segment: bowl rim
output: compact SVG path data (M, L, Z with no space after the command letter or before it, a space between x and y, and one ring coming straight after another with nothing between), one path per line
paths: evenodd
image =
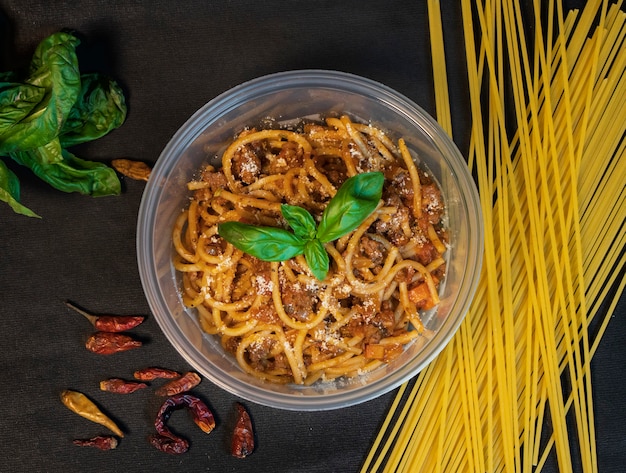
M155 164L141 199L137 220L136 248L140 278L150 309L167 339L184 359L216 385L232 394L252 402L281 409L304 411L328 410L350 406L367 401L393 390L417 374L435 359L454 336L465 317L475 293L481 272L484 247L484 225L477 188L465 161L455 144L434 119L418 105L402 94L379 82L350 73L319 69L303 69L273 73L244 82L218 95L193 113L174 134L165 146ZM182 348L177 341L181 336L188 341L166 309L164 314L160 311L167 306L158 287L150 276L157 274L152 256L154 252L154 230L155 216L149 212L160 196L160 182L171 173L176 163L168 161L167 157L178 154L209 125L227 110L253 95L257 97L260 92L267 94L293 87L303 88L309 84L342 90L349 84L351 93L376 94L385 105L404 116L410 111L411 117L420 117L420 127L426 127L431 131L430 138L436 142L463 192L467 212L468 242L466 269L459 287L465 287L464 298L460 301L458 312L453 320L446 320L438 332L446 326L446 332L436 336L438 342L417 368L408 363L399 367L390 375L385 376L370 384L364 384L349 391L313 396L280 393L256 387L226 373L228 382L215 373L202 370L195 358L202 355L191 342Z

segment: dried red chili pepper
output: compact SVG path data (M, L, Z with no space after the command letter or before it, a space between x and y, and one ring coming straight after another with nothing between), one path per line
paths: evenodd
M159 434L153 434L148 437L149 443L162 452L174 455L185 453L188 449L189 445L188 441L182 438L176 437L170 437L165 435Z
M78 307L69 301L66 301L65 304L88 319L97 330L107 332L121 332L129 330L141 324L146 319L142 316L128 316L106 315L102 315L98 316L87 312Z
M193 372L187 372L185 375L166 384L160 388L156 390L156 394L162 396L170 396L191 390L201 382L201 378L197 373Z
M142 342L134 339L130 336L122 333L104 332L100 332L93 333L87 340L85 345L88 350L94 353L106 355L138 348L142 345Z
M254 438L254 433L251 420L249 414L246 409L242 404L238 403L236 404L237 412L237 420L234 428L231 446L231 454L238 458L244 458L253 452L255 447Z
M167 369L160 368L154 367L149 367L134 372L134 378L143 381L151 381L157 379L171 379L178 378L181 376L179 372Z
M73 440L73 444L83 447L93 447L104 451L114 449L118 446L118 440L113 436L97 436L89 439L79 439Z
M171 437L175 437L166 425L166 423L170 416L173 410L185 407L190 411L193 420L204 433L210 433L216 426L213 414L205 403L197 397L189 394L181 393L169 397L162 405L155 420L155 428L159 434Z
M212 413L203 401L196 397L188 394L177 394L167 399L162 405L157 415L154 423L157 434L149 436L149 441L155 448L166 453L173 454L178 454L183 453L188 450L189 445L186 440L177 436L167 427L166 423L174 409L186 408L190 411L193 420L201 429L204 433L210 433L215 427L215 421Z
M100 390L120 394L129 394L148 387L147 384L142 382L128 381L118 378L110 378L100 382Z

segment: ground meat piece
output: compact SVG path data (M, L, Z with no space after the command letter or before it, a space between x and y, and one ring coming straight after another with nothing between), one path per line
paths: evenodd
M384 328L387 332L391 333L393 330L396 324L394 312L389 301L384 301L381 306L380 310L376 319L379 327Z
M427 216L429 222L434 225L439 223L444 212L444 204L439 187L433 183L422 185L422 213Z
M260 371L265 371L269 366L271 362L270 357L270 353L274 344L273 340L267 338L263 338L249 345L246 352L247 353L248 361L253 368Z
M385 250L384 246L380 243L366 236L360 239L360 252L365 256L376 266L380 266L384 263L385 257Z
M365 323L371 323L376 317L380 308L380 303L377 299L373 298L365 298L354 306L355 309Z
M244 146L233 155L233 171L235 175L239 177L240 180L246 184L250 184L254 182L260 173L261 169L261 159L255 154L254 150L249 148L248 146Z
M412 202L414 194L414 190L408 170L401 168L396 168L396 169L389 185L389 192L398 196L405 202Z
M383 219L378 220L375 225L376 232L381 234L387 238L391 243L397 246L402 246L408 243L409 239L402 228L404 223L410 221L409 209L400 203L387 202L387 205L397 206L398 210L387 219L383 220Z
M223 253L225 244L224 240L217 235L213 235L205 240L204 250L208 255L215 256L221 255Z
M412 281L414 276L416 272L415 268L414 268L410 266L399 271L398 271L394 277L394 281L398 283L400 283L404 282L408 284Z
M270 158L267 166L267 170L263 170L269 174L282 174L293 168L302 166L303 162L303 152L301 147L297 143L291 142L285 142L277 155Z
M208 184L208 187L212 194L219 189L225 188L227 184L226 178L224 174L221 170L216 171L211 168L207 168L202 172L201 179L204 182Z
M415 259L426 266L435 259L441 256L438 250L437 250L428 236L428 229L429 223L424 213L417 222L419 226L413 227L413 231L414 235L412 239L412 243L415 243L414 252L415 250Z
M365 336L365 325L359 317L356 317L351 319L348 323L344 325L339 329L339 333L341 337L346 338L350 338L356 336L364 338Z
M315 310L314 306L318 301L318 299L314 292L308 289L298 282L294 283L287 281L281 285L282 300L285 311L289 316L301 321L306 321Z
M225 350L231 353L235 354L237 350L237 348L242 338L238 337L231 337L225 340L223 339L224 344L223 345Z
M257 307L250 309L250 313L251 317L264 323L280 323L280 318L274 307L272 302L269 299L266 304L262 304Z
M416 258L422 265L427 265L440 256L439 252L429 240L422 245L416 248Z

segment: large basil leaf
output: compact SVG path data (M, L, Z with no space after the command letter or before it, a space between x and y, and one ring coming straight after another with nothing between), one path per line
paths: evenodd
M280 228L259 226L250 225L239 222L226 222L218 225L218 234L242 251L265 261L285 261L303 253L304 252L305 240L286 230Z
M339 238L356 229L376 208L381 198L384 176L381 172L369 172L355 175L346 180L329 203L323 213L321 221L317 231L317 238L324 243L332 241Z
M3 161L0 161L0 200L5 202L17 213L31 217L39 217L37 214L19 202L20 196L20 192L19 181L17 177L6 165Z
M44 88L26 84L0 82L0 143L3 143L3 137L11 134L13 126L28 116L35 107L41 102L45 95L45 90Z
M306 240L315 238L316 230L316 224L312 215L304 208L297 206L284 204L280 206L282 215L293 230L296 235Z
M43 40L37 47L30 65L28 76L24 83L45 89L45 98L35 105L26 117L11 126L10 133L4 133L0 140L0 155L5 155L12 152L36 148L49 142L58 136L65 120L77 98L80 90L80 76L75 48L80 43L77 38L70 34L61 32L52 35Z
M304 250L304 255L308 265L312 273L319 281L323 281L326 277L329 267L329 256L321 241L318 239L312 239L306 243Z
M122 125L127 115L127 109L124 94L121 88L116 82L101 74L93 73L81 75L81 89L76 102L69 113L59 136L61 145L65 148L99 138Z
M16 152L9 154L15 161L29 168L41 179L57 189L66 192L74 192L94 196L117 195L121 193L121 185L115 171L103 163L83 160L77 157L67 150L62 150L62 157L61 161L55 161L50 152L51 149L61 149L57 138L50 143L32 150Z

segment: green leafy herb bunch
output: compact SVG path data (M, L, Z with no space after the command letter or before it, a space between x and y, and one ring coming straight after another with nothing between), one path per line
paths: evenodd
M69 32L58 32L44 39L36 48L25 76L21 77L17 72L0 72L0 156L7 157L32 170L34 174L58 190L95 196L116 195L121 192L121 185L115 171L103 163L84 160L67 151L68 147L96 139L119 127L125 121L127 109L123 91L115 81L99 73L80 74L76 49L81 40ZM20 186L18 178L0 157L0 198L17 213L38 218L36 213L20 203Z

